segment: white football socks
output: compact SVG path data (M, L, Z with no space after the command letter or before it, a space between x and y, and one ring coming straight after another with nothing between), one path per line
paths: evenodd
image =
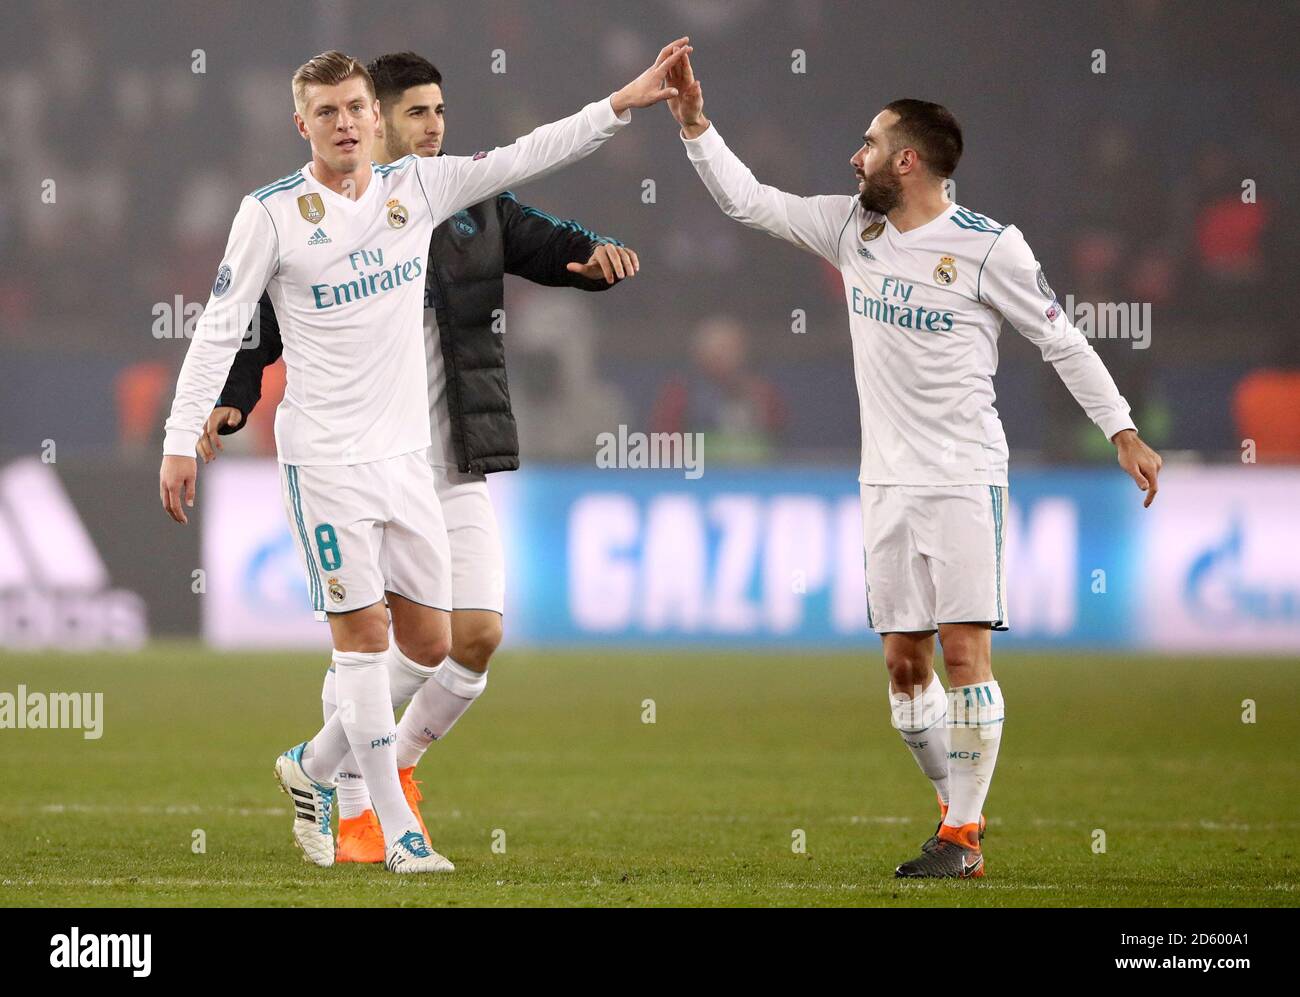
M368 791L349 747L341 767L336 774L338 809L340 819L350 819L360 816L371 807ZM337 706L335 668L332 663L326 673L322 689L322 704L324 717L327 723L334 716Z
M949 742L948 763L950 787L949 809L943 823L952 827L978 823L990 785L1000 745L1004 718L1004 703L1000 688L996 680L952 688L949 693Z
M302 766L307 775L315 781L325 783L334 782L336 774L344 760L350 757L351 751L337 708L337 663L333 658L322 687L322 704L325 721L319 732L308 743L302 755ZM347 766L349 771L356 771L355 764ZM335 657L341 652L334 651Z
M395 641L390 641L391 655L388 664L390 693L394 710L400 709L410 703L412 699L421 687L436 673L438 666L427 667L416 662L408 657L400 650Z
M336 777L336 788L339 816L341 820L353 819L372 809L369 791L361 774L344 768L339 770Z
M419 828L403 794L397 774L396 755L396 723L390 694L388 660L391 650L374 653L335 651L336 693L340 706L335 715L342 720L343 727L383 829L386 846L390 847L406 832Z
M443 738L484 689L487 681L487 672L479 673L448 658L436 669L431 681L426 682L413 697L398 727L397 768L404 769L417 764L433 740Z
M438 669L420 665L402 653L394 641L390 646L386 661L389 677L389 690L394 711L405 706L419 689ZM371 804L369 792L349 744L334 780L337 784L339 815L344 819L360 816ZM322 704L327 727L338 705L336 667L332 664L325 677L322 689ZM313 770L319 762L314 753L304 752L304 758L311 760ZM342 732L341 718L330 731L330 737ZM337 750L338 741L330 741L336 746L333 750Z
M946 724L948 713L948 699L937 673L932 672L930 682L923 692L913 696L918 690L895 693L891 684L888 688L891 707L891 723L898 730L921 770L931 781L939 797L945 804L949 802L949 734Z

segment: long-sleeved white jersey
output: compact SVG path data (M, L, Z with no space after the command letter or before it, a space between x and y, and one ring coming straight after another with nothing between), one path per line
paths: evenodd
M992 376L998 367L997 338L1004 317L1042 352L1088 415L1108 437L1133 426L1127 405L1091 344L1069 322L1021 233L955 204L924 225L903 233L880 214L864 211L853 194L800 197L760 184L712 126L694 140L683 138L690 160L719 206L729 216L821 256L839 268L844 282L860 408L862 451L860 481L865 484L942 485L1007 485L1008 447L996 409Z
M373 164L369 185L355 201L317 182L310 165L245 197L235 218L221 266L182 367L164 441L164 455L194 456L197 440L219 394L259 298L267 289L280 325L287 373L285 396L276 413L275 433L280 462L299 465L355 465L427 448L430 444L423 310L427 254L432 230L452 214L514 185L539 177L590 154L631 118L615 114L609 99L593 102L574 115L540 127L513 144L471 157L408 157L386 167Z

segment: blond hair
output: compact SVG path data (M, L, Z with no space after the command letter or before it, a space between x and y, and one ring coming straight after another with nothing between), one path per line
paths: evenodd
M298 68L292 79L293 96L296 110L302 115L306 106L306 88L309 84L336 85L354 77L363 79L371 99L375 100L375 90L372 78L363 63L335 49L317 55Z

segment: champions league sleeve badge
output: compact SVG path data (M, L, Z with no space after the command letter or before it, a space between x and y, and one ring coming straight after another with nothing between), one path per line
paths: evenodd
M1044 275L1042 267L1040 265L1037 270L1036 279L1037 285L1042 294L1049 299L1053 299L1056 297Z
M229 288L232 281L233 274L230 266L223 263L220 267L212 288L212 294L216 297L222 296Z

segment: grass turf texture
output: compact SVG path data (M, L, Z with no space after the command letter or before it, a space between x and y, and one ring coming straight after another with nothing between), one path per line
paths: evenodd
M272 779L274 755L317 730L324 659L317 655L217 654L189 644L161 644L135 655L6 654L0 661L0 692L103 691L104 736L91 742L78 731L0 730L0 903L7 905L1046 905L1295 906L1300 869L1297 740L1300 673L1294 661L1002 653L996 664L1010 714L988 806L987 878L981 881L907 883L891 878L896 863L913 857L937 820L933 794L888 720L883 666L877 654L502 653L486 696L445 742L433 745L420 770L433 845L458 864L451 876L395 877L378 866L307 866L289 841L290 806ZM1258 703L1258 724L1243 724L1241 703ZM654 699L657 723L641 722L645 699ZM806 853L791 850L794 830L806 832ZM1093 853L1094 828L1105 832L1105 854ZM505 831L505 854L492 851L495 829ZM191 850L196 829L206 834L206 852Z

